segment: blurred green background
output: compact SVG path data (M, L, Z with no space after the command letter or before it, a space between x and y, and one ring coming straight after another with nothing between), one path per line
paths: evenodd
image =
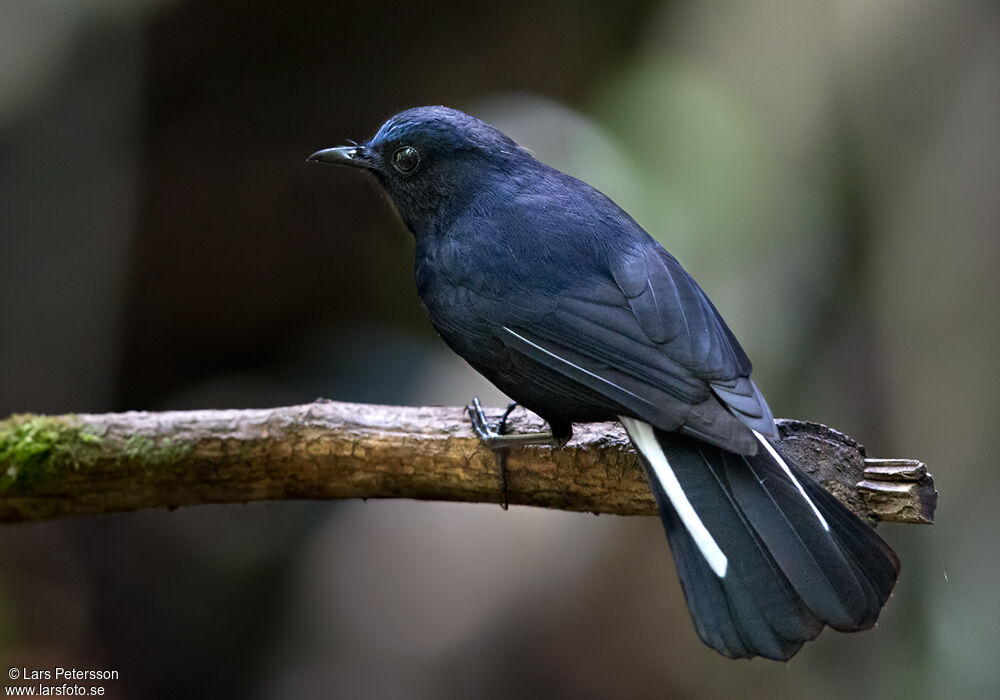
M726 661L696 640L658 521L479 506L403 502L257 504L79 519L0 529L0 666L117 668L111 697L384 698L691 698L996 697L1000 686L1000 509L996 448L1000 338L1000 5L994 2L537 2L497 4L199 0L3 0L0 20L0 414L282 405L316 398L407 404L461 404L476 392L497 406L503 398L447 351L422 317L412 282L412 242L376 186L352 171L305 166L312 150L368 137L387 116L409 106L444 103L492 121L544 160L602 188L678 256L711 295L755 362L757 379L777 415L821 421L859 438L874 456L919 457L930 466L942 495L936 525L881 527L903 560L903 575L877 629L861 635L824 634L788 663Z

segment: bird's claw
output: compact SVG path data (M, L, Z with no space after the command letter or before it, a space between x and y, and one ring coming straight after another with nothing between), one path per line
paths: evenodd
M518 404L514 402L509 403L504 413L497 423L495 428L491 426L486 416L478 396L476 396L466 408L473 430L479 439L492 449L499 449L514 446L521 444L517 436L507 434L509 417ZM516 438L512 441L503 439L506 438Z
M510 414L516 406L516 402L511 402L498 423L495 429L489 424L479 398L474 396L471 404L466 407L473 430L482 442L494 452L497 461L499 488L502 495L501 508L506 511L509 507L506 463L508 448L501 443L507 427L506 423Z
M568 440L570 435L556 436L550 431L508 434L508 419L517 406L517 402L510 402L494 429L487 419L478 397L474 397L471 404L466 407L473 430L485 446L496 454L499 472L500 487L503 495L502 509L507 510L507 481L506 464L507 454L510 448L534 445L563 446Z
M491 426L485 414L478 397L474 397L471 403L465 408L470 418L473 430L483 443L492 450L497 451L509 448L536 445L561 446L566 443L566 438L558 438L550 431L544 431L525 433L508 433L508 420L514 409L519 405L515 402L511 402L495 427Z
M501 437L501 433L490 425L481 404L479 397L474 396L471 404L466 406L466 410L469 415L472 429L480 440L488 445L497 438Z

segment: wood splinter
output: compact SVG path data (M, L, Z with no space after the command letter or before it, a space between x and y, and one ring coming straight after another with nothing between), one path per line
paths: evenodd
M937 501L937 492L934 487L933 479L921 461L908 459L875 459L869 458L864 461L863 479L857 485L869 513L878 520L928 524L932 523Z

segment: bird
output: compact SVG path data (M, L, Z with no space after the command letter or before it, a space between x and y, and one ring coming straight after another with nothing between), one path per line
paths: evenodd
M674 257L606 194L542 162L499 129L465 112L441 106L409 108L389 118L368 141L316 151L308 162L350 166L373 175L415 239L414 275L423 310L445 343L511 399L544 419L552 432L519 436L488 425L477 400L471 413L477 433L496 449L544 439L561 446L571 438L573 423L620 421L638 454L657 505L696 632L705 644L727 657L788 660L827 626L846 633L872 628L892 592L901 568L896 554L877 533L781 453L773 414L753 379L751 361L709 297Z

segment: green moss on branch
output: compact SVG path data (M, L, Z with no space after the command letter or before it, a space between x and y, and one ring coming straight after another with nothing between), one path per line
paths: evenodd
M74 416L52 417L27 414L13 416L0 422L0 491L18 491L23 489L44 490L46 485L60 480L63 474L69 470L75 471L95 463L101 453L102 438L83 425Z

